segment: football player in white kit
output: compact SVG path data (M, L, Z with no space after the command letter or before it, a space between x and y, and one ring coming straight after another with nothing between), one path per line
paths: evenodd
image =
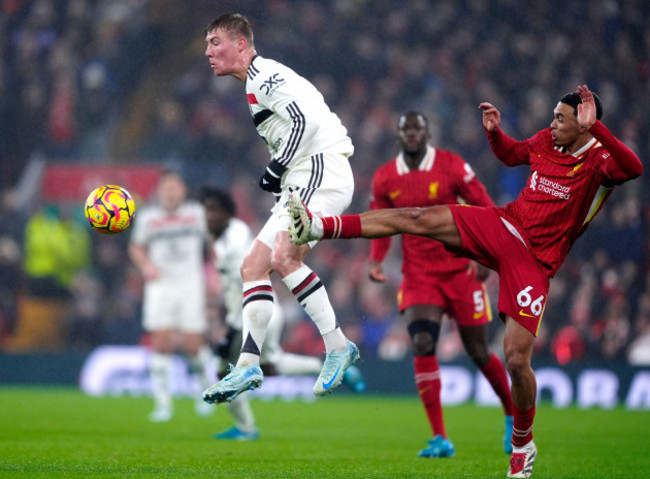
M354 188L354 181L348 158L353 154L354 148L345 128L339 119L328 107L319 91L308 81L280 63L257 55L253 41L253 33L248 19L241 14L229 13L215 19L206 27L205 37L207 44L205 53L215 76L232 76L245 83L246 96L255 127L269 148L271 159L259 183L260 187L276 196L276 204L269 219L256 238L245 259L241 270L243 283L243 345L236 366L228 376L204 392L204 401L219 403L229 401L245 390L260 387L264 378L259 366L262 347L273 309L273 298L270 272L276 272L317 326L324 340L326 357L321 373L314 387L314 394L320 396L330 392L341 383L344 373L359 357L358 348L345 337L338 324L324 286L319 278L303 261L313 244L298 246L291 243L288 235L289 217L286 209L289 193L295 190L312 211L340 214L350 205Z
M129 246L130 257L144 278L143 327L151 336L152 352L149 365L155 406L148 418L153 422L162 422L170 420L173 414L172 396L169 385L172 355L179 347L185 354L191 370L198 377L202 387L206 387L212 382L205 373L205 365L212 355L204 340L204 335L207 329L206 306L206 293L204 264L209 250L209 240L204 209L199 203L186 200L187 188L183 178L175 172L167 171L162 174L157 186L158 202L140 210L134 224ZM213 411L202 401L196 402L196 411L200 416L209 414Z
M223 377L228 363L237 361L242 342L242 282L240 272L244 259L254 239L250 229L242 220L236 217L236 206L230 193L224 190L204 185L199 192L199 200L205 208L208 228L213 237L217 269L220 275L226 324L228 328L227 336L221 343L213 347L220 358L219 374ZM265 375L271 374L292 375L318 375L324 363L317 357L293 354L285 352L280 345L282 331L284 324L281 308L274 299L274 308L267 330L264 346L260 356L260 366ZM219 439L253 440L259 437L253 413L246 395L239 395L228 404L228 410L234 418L236 423L233 427L214 436ZM357 366L351 366L344 374L343 382L356 392L363 392L366 386L361 373Z

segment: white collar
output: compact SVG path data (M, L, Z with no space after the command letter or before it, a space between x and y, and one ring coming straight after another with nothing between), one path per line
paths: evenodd
M417 169L421 171L431 171L432 168L435 161L436 149L430 145L427 145L427 150L424 157L420 163ZM403 152L400 152L396 159L397 169L398 175L403 175L408 173L411 171L404 158Z

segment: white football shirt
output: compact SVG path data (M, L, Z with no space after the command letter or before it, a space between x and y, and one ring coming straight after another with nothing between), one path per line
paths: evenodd
M253 59L248 69L246 83L246 92L250 110L256 129L269 148L272 158L288 169L292 168L297 160L303 159L319 153L332 153L350 156L354 153L353 144L338 116L329 109L322 95L313 84L283 64L257 55Z
M204 250L208 237L207 226L204 207L197 202L184 202L176 211L168 212L158 205L150 205L141 209L134 221L131 241L147 248L149 260L158 268L161 277L155 281L161 283L167 283L195 281L202 285L204 281L203 263L204 259Z

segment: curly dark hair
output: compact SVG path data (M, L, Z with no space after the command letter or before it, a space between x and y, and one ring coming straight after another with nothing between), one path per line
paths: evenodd
M577 118L577 105L582 103L580 95L575 92L571 92L573 93L568 93L561 97L560 102L561 102L573 107L574 111L574 114ZM592 92L594 99L596 107L596 116L599 121L602 117L603 113L603 108L602 103L600 99L596 94Z

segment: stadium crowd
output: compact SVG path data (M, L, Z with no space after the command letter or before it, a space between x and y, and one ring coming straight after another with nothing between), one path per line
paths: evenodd
M376 167L396 155L395 125L399 114L411 108L425 112L433 122L433 144L460 153L473 167L498 205L511 201L528 176L526 168L507 169L493 157L481 125L479 101L491 101L503 112L503 130L521 140L551 122L547 114L561 96L586 82L604 102L604 123L645 161L650 155L650 29L650 3L643 0L551 0L523 5L515 1L408 0L403 2L350 0L221 1L217 13L214 2L149 0L13 0L3 2L0 28L0 348L6 351L88 349L102 343L139 343L141 285L125 253L128 236L103 237L79 226L81 205L46 205L38 198L24 199L24 173L35 158L68 163L160 163L181 169L194 190L206 182L232 188L242 218L256 230L274 200L255 186L269 158L252 125L241 84L230 78L214 79L205 59L203 29L213 16L232 9L248 15L268 53L312 80L347 127L356 149L352 162L357 187L350 211L367 210L371 177ZM536 353L553 357L559 364L597 359L615 359L650 365L650 271L648 229L650 210L647 175L621 188L579 241L553 282ZM367 280L368 242L323 243L313 252L312 267L330 287L331 301L348 336L363 348L392 359L407 354L409 341L393 302L400 275L397 248L384 265L391 281L381 286ZM27 297L56 302L60 339L21 344L21 309ZM285 340L286 349L316 354L322 349L316 332L294 307L284 309L293 325ZM440 358L452 359L463 352L456 334L446 328L439 344ZM493 321L490 333L500 347L501 322ZM47 245L38 245L39 228L49 228ZM496 299L494 274L487 284Z

